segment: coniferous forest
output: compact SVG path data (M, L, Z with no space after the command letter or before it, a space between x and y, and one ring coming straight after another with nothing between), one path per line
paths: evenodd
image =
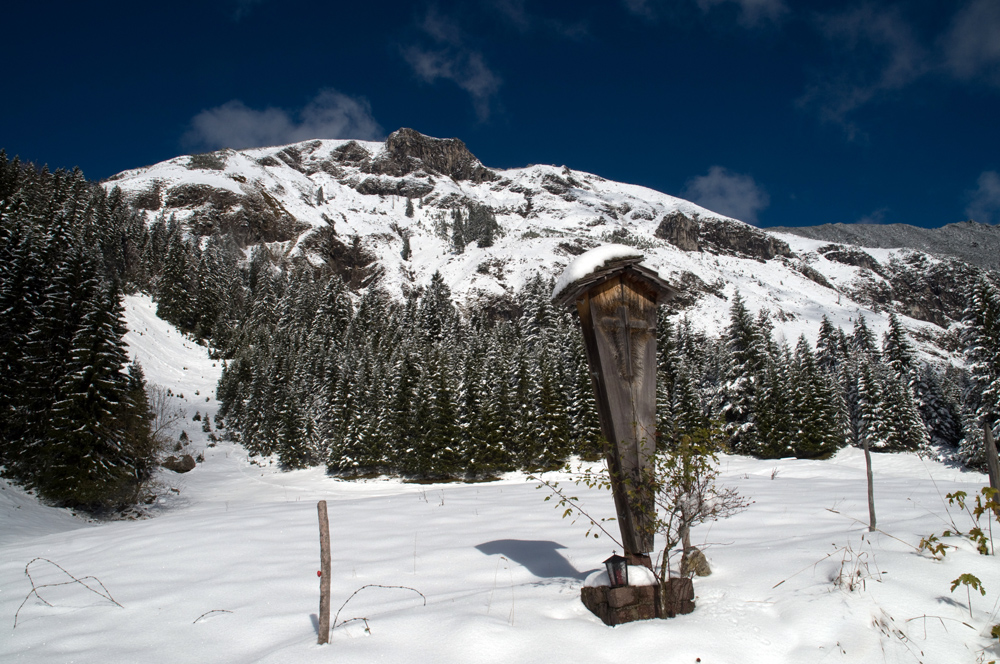
M101 511L141 501L164 444L155 436L141 366L128 363L121 296L143 290L155 298L158 315L209 347L226 364L217 394L223 406L216 427L256 455L273 455L287 469L320 465L344 477L388 472L416 479L484 479L512 469L537 470L558 467L572 454L598 459L602 441L581 339L572 312L552 307L552 283L536 275L516 294L456 303L440 274L420 289L393 293L380 288L378 266L355 237L336 244L348 259L317 266L300 257L280 256L207 218L181 224L164 216L148 219L119 193L88 182L79 171L50 171L9 159L0 151L0 459L4 474L54 503ZM775 334L768 312L751 313L738 294L729 300L729 324L719 337L708 335L692 320L661 307L658 329L658 435L663 445L683 433L721 425L732 452L764 457L820 458L865 441L877 451L934 451L980 466L983 416L996 423L1000 391L1000 293L985 274L968 295L964 369L920 363L901 323L893 316L885 338L876 338L860 316L849 331L823 320L815 346L803 338L788 343ZM488 209L468 208L468 219L484 220L485 234L454 239L457 252L469 242L491 242L495 223Z
M157 461L142 370L137 364L129 364L123 337L125 333L121 295L145 285L139 252L147 233L142 217L116 192L108 193L85 179L80 171L50 171L11 161L0 150L0 460L5 474L55 503L97 511L135 503L142 498L142 488L153 473Z

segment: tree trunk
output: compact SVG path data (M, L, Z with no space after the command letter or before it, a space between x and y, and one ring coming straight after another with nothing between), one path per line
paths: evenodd
M875 531L877 527L874 500L873 477L870 450L867 435L863 439L863 443L866 465L867 480L868 502L870 522L869 527L870 532Z
M690 539L690 522L683 506L681 508L681 523L679 529L679 533L681 541L682 553L680 564L680 570L681 576L687 575L688 565L688 553L691 548Z
M995 444L993 439L991 422L985 417L983 421L984 431L984 445L990 483L991 487L1000 491L1000 462Z
M330 622L330 611L331 561L329 525L326 501L318 501L318 511L320 535L321 559L320 594L319 624L318 644L325 644L329 642Z

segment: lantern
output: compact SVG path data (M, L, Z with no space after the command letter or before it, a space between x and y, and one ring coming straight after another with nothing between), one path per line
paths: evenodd
M612 589L628 585L628 559L622 556L615 554L604 561Z

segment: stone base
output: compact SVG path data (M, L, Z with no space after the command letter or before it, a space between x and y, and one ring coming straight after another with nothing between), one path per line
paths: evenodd
M585 606L607 625L612 626L639 620L674 617L679 614L691 613L695 609L692 579L686 578L675 578L668 581L667 590L666 614L661 616L657 599L657 586L627 586L616 588L604 586L582 588L581 598Z

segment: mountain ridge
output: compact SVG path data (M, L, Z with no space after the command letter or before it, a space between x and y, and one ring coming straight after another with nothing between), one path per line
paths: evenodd
M955 257L953 253L901 247L867 247L783 228L761 229L661 192L562 167L538 165L509 169L489 169L458 139L439 139L401 128L382 142L320 139L288 145L185 156L113 176L103 186L120 188L150 219L173 215L193 238L228 232L244 247L261 244L279 261L299 257L343 272L357 289L378 281L390 292L403 293L425 287L433 274L440 273L459 301L514 293L536 271L554 279L576 254L604 243L628 244L646 252L647 263L682 292L673 309L700 321L710 333L723 329L731 295L739 291L752 309L769 309L785 339L814 338L824 314L836 325L850 327L857 315L866 315L877 334L885 331L890 311L900 315L925 354L951 359L955 344L951 328L962 316L961 291L986 265ZM474 209L488 215L496 235L467 240L458 233ZM365 257L362 263L377 266L376 274L353 279L348 255Z
M798 235L804 237L871 248L908 248L934 255L952 257L992 271L1000 270L1000 227L968 220L930 229L903 224L845 224L841 223L799 227L769 227L767 231Z

